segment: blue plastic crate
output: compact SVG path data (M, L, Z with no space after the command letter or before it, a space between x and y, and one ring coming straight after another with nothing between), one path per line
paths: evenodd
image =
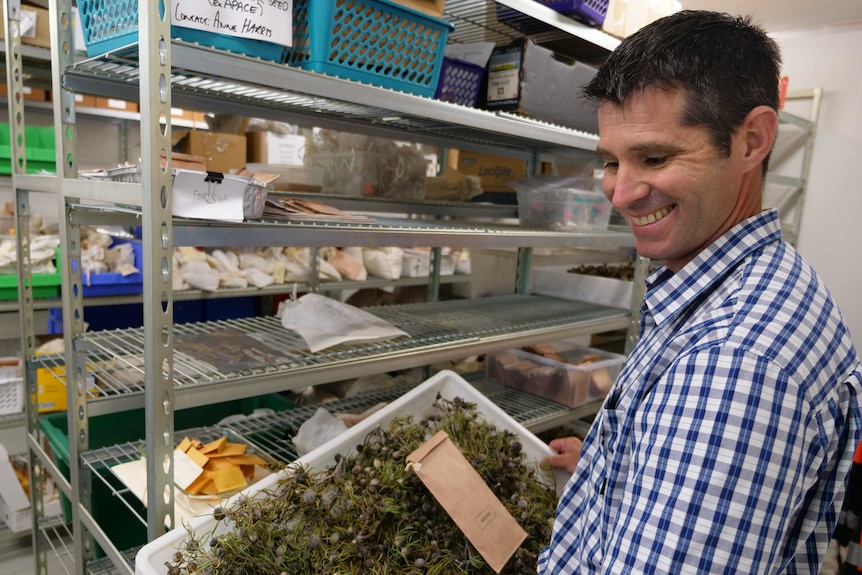
M79 19L82 29L88 56L97 56L138 42L138 0L78 0ZM275 62L282 62L284 53L284 46L263 41L226 35L171 25L171 36L185 41Z
M427 15L386 0L297 0L294 4L294 46L285 50L285 64L299 68L423 96L434 97L448 35L455 28L444 20Z
M437 88L435 94L435 99L471 107L475 107L479 96L485 68L471 63L446 57L444 57Z
M610 0L535 0L539 3L590 26L599 27L603 24ZM526 33L538 33L549 27L518 11L496 3L496 15L499 22L510 26Z
M143 275L140 271L126 276L116 272L93 274L82 274L82 284L84 297L138 294L143 293ZM134 255L134 265L138 270L142 270L143 264L142 247L140 241L130 241L122 239L115 239L112 245L131 243Z

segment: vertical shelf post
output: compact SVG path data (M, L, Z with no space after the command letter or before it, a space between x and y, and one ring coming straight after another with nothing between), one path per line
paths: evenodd
M143 292L143 313L146 376L145 399L147 466L147 526L148 540L155 539L174 527L173 456L174 432L173 348L172 241L171 137L171 84L170 1L159 2L139 2L139 50L140 68L139 89L141 121L142 202ZM163 155L165 164L160 164Z
M33 363L35 356L35 340L31 261L29 247L29 225L30 219L29 192L16 186L16 176L26 173L26 149L23 95L23 68L21 56L20 17L20 0L8 0L4 2L5 40L9 121L13 187L15 191L15 218L18 288L20 335L22 356L26 386L25 407L26 424L28 436L38 432L38 411L36 403L36 375ZM47 572L47 543L37 524L43 515L44 503L41 490L42 468L33 451L28 449L28 463L30 467L31 534L34 552L34 572L40 575Z

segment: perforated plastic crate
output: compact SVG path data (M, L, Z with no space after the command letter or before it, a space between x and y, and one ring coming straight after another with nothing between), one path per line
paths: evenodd
M18 358L12 357L4 357L0 359L0 415L8 415L20 413L24 410L24 383L22 378L19 373L19 362Z
M436 88L448 35L455 28L447 22L386 0L296 0L294 4L294 46L285 50L285 63L290 66L423 96L432 97Z
M479 94L485 69L480 66L452 58L444 57L436 92L434 97L438 100L459 104L470 107L475 107Z
M536 0L537 2L565 15L591 26L600 27L604 22L610 0ZM534 18L500 4L496 4L496 15L499 22L526 32L536 32L545 25L537 22Z
M97 56L138 42L138 0L78 0L79 17L88 56ZM280 45L258 40L226 35L172 25L171 30L171 37L219 49L272 61L281 62L284 52L284 47Z

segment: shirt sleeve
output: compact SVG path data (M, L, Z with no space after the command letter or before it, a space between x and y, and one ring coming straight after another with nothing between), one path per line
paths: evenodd
M709 348L678 358L642 399L632 416L631 442L618 453L621 471L608 496L618 504L609 506L607 521L610 526L604 563L606 572L677 573L776 573L792 560L798 549L787 549L787 541L797 541L806 520L804 507L824 469L827 445L821 412L814 409L798 382L793 382L777 364L748 350Z

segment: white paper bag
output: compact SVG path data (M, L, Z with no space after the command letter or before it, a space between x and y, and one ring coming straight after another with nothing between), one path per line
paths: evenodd
M282 312L282 325L286 328L298 332L305 340L311 352L317 352L340 343L356 341L368 341L381 340L410 335L376 316L352 306L318 294L310 293L284 305Z

